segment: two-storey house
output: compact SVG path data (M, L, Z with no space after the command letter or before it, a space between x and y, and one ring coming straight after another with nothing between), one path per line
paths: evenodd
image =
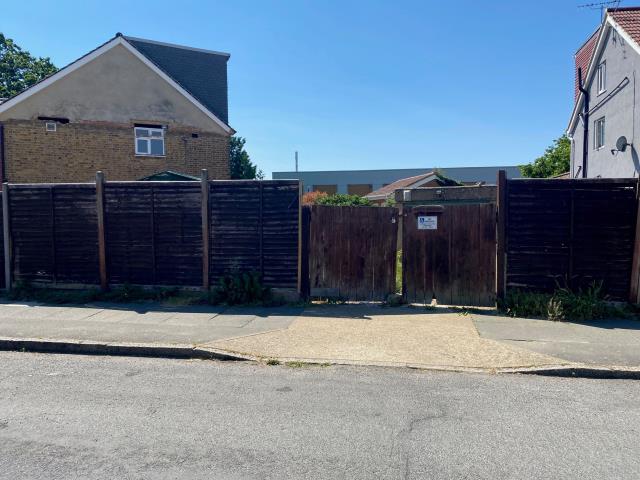
M567 132L571 142L571 178L624 178L637 177L640 170L638 151L640 147L640 95L639 89L640 75L640 7L608 8L599 27L575 54L575 102Z
M173 175L196 176L204 168L208 168L210 179L229 179L229 137L235 132L228 124L227 77L228 54L118 35L54 74L0 104L0 170L3 182L84 182L94 180L96 170L103 170L108 180L137 180L170 170Z

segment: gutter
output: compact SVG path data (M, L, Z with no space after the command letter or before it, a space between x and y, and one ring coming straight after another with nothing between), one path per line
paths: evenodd
M587 89L584 88L584 85L582 72L582 68L578 68L579 91L583 94L584 101L583 102L583 143L582 174L582 178L587 178L588 149L589 143L589 109L590 95Z

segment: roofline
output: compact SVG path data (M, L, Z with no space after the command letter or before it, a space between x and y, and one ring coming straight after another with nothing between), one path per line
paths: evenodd
M607 9L607 13L602 23L600 31L600 35L588 64L587 74L585 77L585 85L590 86L596 69L593 60L599 56L604 46L604 39L611 28L615 29L618 34L640 55L640 46L608 13L612 11L619 11L625 9ZM572 137L572 132L575 128L578 117L578 113L582 105L584 95L581 91L575 103L569 123L566 132L567 136Z
M97 48L88 53L49 76L0 104L0 113L4 112L19 103L78 69L118 45L122 45L124 47L186 98L207 116L222 128L227 134L232 135L236 132L233 129L219 118L179 84L138 50L121 35L117 35Z
M435 170L462 169L495 169L518 168L518 165L499 166L475 166L453 167L440 167L436 168L430 167L403 168L395 169L391 168L385 169L371 169L349 170L316 170L292 171L275 171L271 174L296 174L319 173L340 173L363 172L384 172L388 171L393 172L413 170L422 170L426 172L424 174L432 172ZM412 175L414 176L419 176L420 175Z
M593 31L593 33L581 44L579 48L575 51L574 56L575 57L577 56L582 48L585 47L588 42L597 34L598 34L600 29L601 29L602 25L600 25L602 24L598 25L597 29Z
M364 196L367 198L373 200L383 199L388 197L394 194L395 190L401 190L414 188L418 188L425 183L431 181L435 176L436 180L438 177L435 172L431 171L423 175L418 175L424 178L422 178L402 187L398 187L386 194L383 193L379 194L374 193L382 188L386 188L392 185L392 184L407 179L400 179L388 185L370 193Z
M191 47L182 45L163 42L147 39L136 37L121 35L127 40L138 41L152 44L170 47L182 49L199 52L217 55L222 56L229 58L231 56L230 53L198 48Z

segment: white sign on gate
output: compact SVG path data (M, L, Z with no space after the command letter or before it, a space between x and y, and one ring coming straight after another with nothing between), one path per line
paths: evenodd
M417 216L417 226L419 230L437 230L437 216Z

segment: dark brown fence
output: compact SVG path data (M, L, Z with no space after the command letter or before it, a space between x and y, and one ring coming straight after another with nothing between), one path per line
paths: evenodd
M629 298L632 263L634 248L637 206L637 181L632 179L616 180L598 179L562 180L527 180L519 179L503 182L506 219L506 288L519 287L539 291L551 291L558 285L575 288L584 287L595 281L602 282L606 293L615 299L625 300Z
M479 204L432 206L419 206L408 209L403 219L403 293L408 302L430 303L435 298L440 305L489 306L495 305L495 258L496 236L495 203L490 203ZM428 228L419 228L420 218L429 219Z
M303 247L308 252L309 288L312 296L340 297L353 300L383 300L390 293L395 292L398 215L397 209L390 207L345 207L315 205L303 207L307 210L303 216L308 234L303 233L303 238L309 238Z
M8 192L7 211L11 250L7 267L14 281L25 281L56 285L91 285L127 283L149 286L214 286L223 275L252 271L261 272L265 286L298 289L299 185L297 181L204 181L200 182L112 182L92 184L54 184L4 185L4 193Z

